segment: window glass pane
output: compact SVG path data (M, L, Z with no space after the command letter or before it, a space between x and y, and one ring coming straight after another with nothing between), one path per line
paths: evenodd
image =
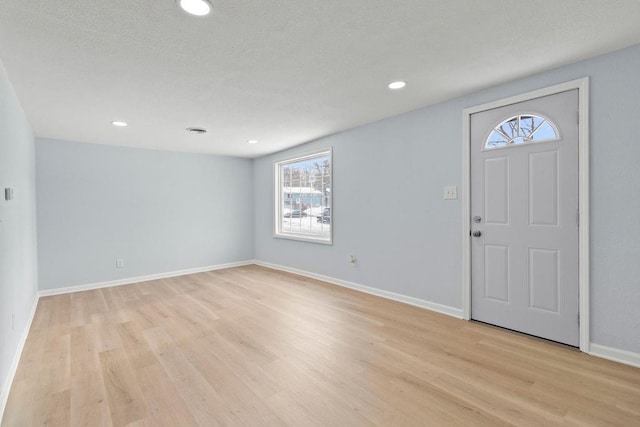
M516 117L502 123L499 127L503 134L507 136L510 139L518 135L518 126L517 117Z
M531 136L537 129L545 120L537 116L533 116L525 115L526 116L521 116L520 123L521 134L527 136Z
M557 139L556 131L553 128L547 121L534 133L534 141L550 140Z
M507 138L502 134L496 131L493 131L490 136L486 143L486 147L489 148L505 146L508 142Z

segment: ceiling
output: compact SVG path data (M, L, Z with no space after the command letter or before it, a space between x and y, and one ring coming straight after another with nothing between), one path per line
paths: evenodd
M640 0L342 0L213 0L214 11L207 18L189 16L177 7L175 0L0 0L0 56L36 136L104 144L249 157L256 157L347 129L511 80L621 48L640 43ZM387 89L388 82L406 79L407 88L396 91ZM185 132L186 127L205 127L209 132L201 136ZM114 119L129 122L129 127L117 128L110 124ZM248 139L259 139L259 144L247 144Z

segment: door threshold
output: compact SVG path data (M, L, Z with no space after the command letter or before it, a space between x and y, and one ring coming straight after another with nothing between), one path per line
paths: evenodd
M484 326L490 328L500 330L506 333L511 334L527 337L537 341L558 346L559 346L573 350L578 350L579 352L579 347L556 341L533 335L512 329L480 321L475 319L471 319L470 322Z

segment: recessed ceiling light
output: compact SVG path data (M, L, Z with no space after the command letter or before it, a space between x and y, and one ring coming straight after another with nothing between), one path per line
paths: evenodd
M404 81L395 81L390 83L389 83L388 87L391 89L395 90L404 88L406 86L406 82Z
M127 122L121 121L112 121L112 125L118 127L125 127L129 124Z
M204 16L209 14L212 8L212 7L208 0L177 0L179 6L186 12L192 15L199 16Z
M207 133L207 130L203 128L191 127L186 129L188 132L198 134L203 134Z
M258 140L252 139L253 140L248 140L247 143L252 144L257 144L258 142Z

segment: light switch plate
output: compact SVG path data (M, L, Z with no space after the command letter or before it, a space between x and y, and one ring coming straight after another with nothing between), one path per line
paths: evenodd
M5 200L8 201L12 200L13 198L13 189L11 188L5 188L4 190Z
M457 186L445 186L444 189L444 199L447 200L453 200L457 199Z

